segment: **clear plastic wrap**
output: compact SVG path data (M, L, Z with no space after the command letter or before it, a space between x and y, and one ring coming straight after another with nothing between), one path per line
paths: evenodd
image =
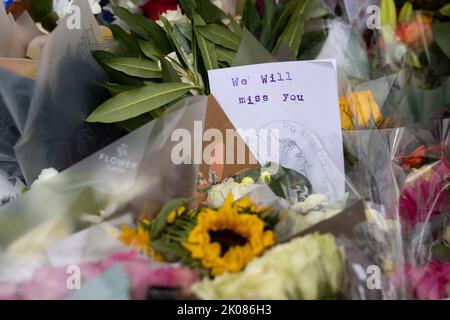
M195 97L181 102L163 117L151 122L82 161L50 180L32 188L18 200L7 204L0 209L0 223L3 227L0 233L0 262L1 288L5 289L6 283L23 283L31 280L37 268L47 270L75 263L100 262L112 254L128 250L109 233L113 225L129 224L141 217L150 217L156 214L164 202L176 197L190 196L194 193L197 174L197 165L174 165L171 160L171 153L175 143L170 140L173 130L181 128L194 132L194 121L203 121L206 113L207 97ZM48 298L62 298L57 293L48 292ZM37 287L46 285L35 283ZM145 293L139 297L144 299Z
M427 296L418 294L410 287L411 271L415 277L422 267L435 260L434 248L438 244L442 256L446 257L448 249L442 239L449 225L448 221L450 193L449 187L450 177L449 154L449 119L412 125L407 127L390 129L352 131L344 132L344 141L348 154L347 173L367 201L383 205L385 210L382 221L388 226L391 242L391 249L382 249L390 258L389 264L384 266L384 272L389 280L385 292L386 298L423 298ZM434 274L429 269L427 274Z
M35 180L42 169L50 167L62 170L79 161L118 137L118 131L112 126L85 123L85 119L95 106L99 104L105 97L105 91L97 84L105 82L105 75L101 68L91 56L91 51L97 47L99 39L99 31L98 26L93 15L89 13L90 8L87 2L80 1L81 14L80 29L69 30L67 20L69 15L64 18L50 36L45 46L40 62L39 73L29 110L26 124L19 141L15 147L15 151L26 181L30 183Z
M0 83L3 83L0 87L0 134L1 138L0 145L0 173L2 181L0 188L0 198L5 202L19 194L24 185L21 182L22 176L20 168L14 152L14 146L18 140L24 127L34 86L34 81L17 76L6 71L0 70Z
M0 233L0 291L8 298L28 299L45 287L48 299L68 299L67 289L61 287L61 271L69 265L80 265L87 270L86 280L94 278L86 263L96 263L97 276L105 271L102 265L106 264L110 256L127 250L113 235L121 225L132 225L144 218L150 219L159 213L161 207L166 201L181 197L188 197L196 193L198 166L188 164L174 165L171 158L175 142L171 141L172 131L182 128L191 133L195 132L195 121L204 121L209 98L197 96L182 100L162 117L147 124L61 173L50 180L32 188L19 199L0 208L0 225L4 226ZM280 239L274 250L283 242L309 242L316 232L336 243L342 252L344 261L343 269L334 264L322 264L323 273L314 271L314 264L300 266L313 272L319 284L332 285L331 293L338 293L338 298L355 299L376 299L380 293L366 288L367 268L376 262L376 252L367 248L370 230L366 220L366 210L357 191L341 172L342 177L346 182L346 193L333 198L315 194L301 174L287 174L279 181L278 165L271 168L252 169L257 176L265 177L271 172L273 181L278 181L278 186L259 182L261 189L255 189L249 194L258 204L278 208L282 218L289 220L289 214L297 223L281 225L277 230ZM182 286L185 280L191 286L195 278L188 269L181 278L173 276L167 278ZM115 281L105 280L109 284L106 297L117 296L121 291L114 286ZM317 295L311 290L300 298L327 298L326 290ZM147 263L147 268L171 268L171 264L155 265L154 261L143 258ZM236 185L253 175L235 173ZM55 286L50 288L38 280L51 278ZM298 278L298 285L302 286L306 278ZM96 284L91 289L96 292L100 285ZM132 298L144 298L141 292ZM327 244L322 254L329 254ZM24 287L30 288L28 292L20 291ZM133 258L127 258L128 263L133 263ZM335 263L335 258L327 257ZM272 190L278 190L276 195Z

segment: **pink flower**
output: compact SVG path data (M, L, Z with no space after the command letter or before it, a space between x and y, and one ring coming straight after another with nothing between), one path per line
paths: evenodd
M415 299L424 300L437 300L446 298L450 296L450 263L443 263L436 260L423 267L419 267L410 265L405 265L405 277L408 285L409 285L412 294Z
M19 295L18 299L25 300L60 300L65 298L70 292L66 284L69 276L66 267L45 267L35 270L32 279L20 286ZM81 283L85 283L90 280L100 275L104 270L97 264L80 264L81 276Z
M131 295L133 299L145 299L148 288L152 286L173 287L181 288L182 292L187 293L189 289L200 278L190 269L164 265L157 265L153 264L147 259L140 256L135 252L122 252L113 255L103 261L99 262L82 264L80 265L82 285L96 278L113 266L120 265L128 276L131 284ZM44 267L35 270L32 279L22 284L0 284L0 299L39 300L60 300L65 299L70 292L66 284L68 276L66 267Z
M448 185L450 181L450 166L448 160L442 156L440 161L436 163L423 172L415 179L405 184L401 192L400 201L400 215L405 227L409 228L420 222L424 221L432 216L439 214L442 210L443 204L447 201L449 196Z

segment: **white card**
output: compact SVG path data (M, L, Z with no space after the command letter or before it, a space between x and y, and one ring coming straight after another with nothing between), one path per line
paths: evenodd
M208 72L211 91L231 121L260 163L272 161L306 175L312 183L313 192L320 193L333 197L343 193L345 189L344 166L336 66L334 60L317 60L311 61L280 62L213 70ZM248 142L251 130L257 131L257 143ZM275 139L278 152L271 152L275 145L266 149L260 146L271 144Z

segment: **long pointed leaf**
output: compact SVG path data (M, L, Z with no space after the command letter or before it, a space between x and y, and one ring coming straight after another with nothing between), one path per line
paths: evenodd
M197 30L202 36L216 44L220 45L229 49L237 51L239 49L240 41L240 37L225 27L215 24L210 24L203 26L197 26Z
M156 47L153 42L149 41L139 40L139 42L138 43L144 55L153 60L157 61L166 55L162 52L161 52L157 45Z
M168 35L171 41L176 53L180 60L184 65L185 67L189 67L189 63L188 59L186 55L187 52L183 51L178 38L175 36L173 28L169 21L163 16L160 16L160 20L163 22L164 28ZM179 34L184 41L186 41L185 40L181 34ZM187 46L187 44L184 45Z
M115 25L111 25L110 28L113 34L114 39L118 42L119 42L122 47L128 54L130 56L138 57L143 56L138 43L138 40L130 35L126 32L119 26Z
M118 71L120 71L128 75L149 79L154 78L161 78L162 74L157 64L151 61L138 58L127 57L110 60L105 62L108 66Z
M194 29L197 40L198 46L200 50L202 58L204 62L205 67L207 70L218 69L218 63L217 56L214 43L211 42L203 37L199 32L197 28L206 24L199 15L194 13L193 17L195 25L194 24Z
M216 49L218 61L224 62L228 63L229 66L231 66L235 63L234 62L236 56L236 52L235 51L220 47L221 46L216 46Z
M229 15L228 17L230 21L230 23L233 29L234 33L240 37L242 37L242 28L239 24L234 18L232 15Z
M130 76L127 75L108 66L105 62L109 61L119 57L107 51L98 50L91 52L93 56L99 64L103 67L110 77L113 82L117 82L122 84L133 85L139 85L139 86L143 85L142 79Z
M317 0L304 0L295 10L290 19L288 24L286 28L282 34L279 38L275 47L273 50L274 53L280 47L283 42L293 51L295 56L299 55L298 54L305 25L310 16L310 15L317 4Z
M164 31L158 24L142 15L138 14L134 14L124 8L117 6L113 6L113 9L117 16L123 20L127 23L131 30L146 40L150 40L159 46L161 51L166 54L169 54L172 50L171 46L166 35Z
M114 96L121 93L136 89L140 88L142 86L132 85L123 85L111 83L107 83L109 84L101 84L101 86L105 88L109 91L112 96Z
M206 23L216 22L220 22L221 20L226 18L226 14L209 0L197 0L198 5L197 6L197 10L199 15L204 19Z
M163 82L167 83L168 82L181 82L181 80L177 73L169 61L167 61L164 57L160 60L162 72Z
M99 106L87 119L88 122L97 122L110 123L123 121L151 111L167 104L173 101L195 87L182 83L162 83L160 84L148 84L144 87L119 94Z

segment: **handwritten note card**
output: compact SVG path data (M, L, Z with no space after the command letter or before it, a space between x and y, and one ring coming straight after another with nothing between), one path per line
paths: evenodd
M272 63L214 70L209 71L210 90L260 163L273 161L306 175L312 183L314 192L334 196L342 193L345 189L343 147L340 119L336 68L335 61L329 60L303 61ZM257 132L257 143L249 142L252 130ZM273 140L276 140L276 151L274 147Z

